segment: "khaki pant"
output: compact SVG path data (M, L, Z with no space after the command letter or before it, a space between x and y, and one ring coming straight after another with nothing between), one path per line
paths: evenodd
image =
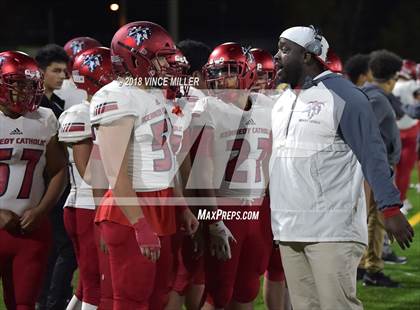
M384 263L382 259L382 255L385 232L384 227L384 221L383 217L382 212L377 209L377 206L374 200L373 192L367 183L365 181L365 189L367 206L368 214L368 246L362 259L359 267L366 269L370 273L374 273L380 271L382 271L384 267Z
M292 242L283 242L279 245L292 305L294 310L347 310L355 309L359 310L363 309L362 303L356 298L356 274L358 265L365 249L365 245L354 242L328 242L314 243Z

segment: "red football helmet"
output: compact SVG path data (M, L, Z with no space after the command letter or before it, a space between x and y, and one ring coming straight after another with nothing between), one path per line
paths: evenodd
M29 56L30 57L27 53L20 51L5 51L0 53L1 56L9 56L13 57L15 56L19 57L21 55Z
M78 37L70 40L64 45L64 49L68 55L69 56L71 65L72 65L74 60L77 55L86 50L95 47L99 47L102 45L98 41L90 37Z
M177 77L187 78L188 76L187 72L189 68L189 64L186 58L177 47L175 53L167 57L167 61L172 71L172 72L176 72ZM171 99L178 97L187 96L189 89L189 85L185 83L183 85L179 85L170 86L167 90L166 94L166 98ZM182 93L181 90L181 86L182 86Z
M44 92L43 83L43 76L35 60L24 53L20 52L7 51L0 53L0 104L7 107L11 111L15 113L22 114L34 111L38 108Z
M175 54L169 55L167 58L169 65L181 75L186 76L189 68L189 63L186 58L178 48L176 48Z
M170 35L160 26L154 23L146 21L136 21L123 26L115 34L111 43L111 57L114 73L119 76L125 76L129 75L142 78L149 77L163 77L167 75L174 75L177 73L172 71L168 64L168 57L176 53L175 45ZM162 61L161 56L166 60Z
M416 73L416 68L417 64L413 61L412 60L404 59L403 62L401 69L398 74L404 78L409 79L416 79L417 74Z
M335 52L330 48L329 49L327 55L326 61L326 65L330 71L337 73L342 73L343 71L343 65L341 60Z
M208 88L226 88L225 79L229 77L237 77L238 81L237 89L250 89L257 77L256 70L256 63L252 54L248 48L244 48L239 43L229 42L220 45L215 48L210 55L207 63L203 68L203 72Z
M109 83L114 79L111 62L110 49L103 47L96 47L86 50L78 55L77 55L74 61L72 72L73 80L78 88L84 89L90 96L97 92L100 88Z
M262 49L258 48L254 48L250 50L255 60L257 72L257 80L255 83L257 88L262 89L270 89L274 88L276 72L275 68L275 64L273 56L268 52Z

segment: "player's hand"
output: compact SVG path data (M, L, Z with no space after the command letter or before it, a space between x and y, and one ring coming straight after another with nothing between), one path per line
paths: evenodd
M414 236L414 231L404 215L399 211L397 214L390 217L384 217L384 226L386 230L391 241L392 242L396 240L402 249L409 248Z
M24 212L20 218L20 226L22 231L26 233L30 233L31 232L38 226L39 222L39 221L42 217L43 214L40 212L38 208L32 208L24 211Z
M188 235L192 235L197 231L199 224L198 220L188 207L182 213L180 219L181 224L180 229L183 232Z
M159 237L157 235L152 229L144 217L141 217L136 223L131 226L134 228L136 240L139 247L142 255L155 262L159 259L161 246Z
M18 233L20 231L19 216L15 213L9 210L0 210L0 229L4 229L9 232L9 233L14 234Z
M236 244L236 241L229 229L225 225L222 220L217 222L209 225L210 245L210 251L212 256L216 255L217 259L225 261L226 260L231 259L231 254L230 241L234 241Z
M196 261L197 260L204 254L204 245L205 247L204 236L202 226L200 224L197 230L191 237L193 245L193 257Z

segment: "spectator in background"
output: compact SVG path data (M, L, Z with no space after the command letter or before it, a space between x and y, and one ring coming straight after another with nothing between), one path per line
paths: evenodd
M369 69L368 62L369 64L369 55L363 54L356 54L347 60L344 67L345 76L358 87L362 87L366 82L372 81L372 75Z
M73 274L77 267L75 256L72 244L64 228L63 213L63 207L70 190L70 183L68 183L66 189L57 204L52 210L50 215L53 231L53 247L49 259L48 267L42 292L36 308L42 310L64 310L73 293L71 283ZM58 120L64 109L65 102L54 93L55 90L60 89L66 76L67 65L69 58L63 48L55 44L49 44L38 50L35 58L44 74L44 85L45 91L41 103L42 107L51 108Z
M206 64L209 57L211 51L209 46L208 46L202 42L188 39L181 41L177 44L177 48L179 48L187 60L189 64L189 68L187 72L188 75L199 79L199 84L194 86L195 87L190 87L188 95L194 97L202 98L204 95L202 91L207 88L207 86L202 73L202 67Z
M357 279L362 280L365 273L366 273L365 264L366 260L374 262L376 257L381 257L385 260L395 263L405 263L407 258L398 256L392 251L388 237L383 238L380 233L374 233L377 231L383 231L383 225L375 219L377 214L374 210L368 214L368 230L374 232L368 234L368 247L360 263L357 274ZM363 54L357 54L348 59L345 65L345 76L351 80L356 86L361 87L368 82L372 82L372 74L369 68L369 62L370 56ZM396 114L397 119L402 117L405 113L401 107L401 101L390 93L386 94L392 105ZM365 180L365 192L368 194L372 191ZM383 250L381 254L381 247L374 247L378 244L383 241ZM367 204L369 205L370 196L366 195ZM375 217L372 220L371 217Z
M380 132L387 151L388 163L390 167L395 167L399 160L401 148L401 144L395 116L391 103L387 96L391 93L397 80L397 74L400 69L403 61L395 54L385 50L372 52L369 62L369 67L373 78L372 82L365 83L362 89L368 96L379 125ZM367 251L361 263L363 269L367 271L363 276L363 281L364 285L380 286L387 287L399 287L399 283L394 281L383 274L384 262L382 258L382 252L385 233L383 220L383 216L378 210L373 191L366 183L365 185L368 208L368 238L369 242Z

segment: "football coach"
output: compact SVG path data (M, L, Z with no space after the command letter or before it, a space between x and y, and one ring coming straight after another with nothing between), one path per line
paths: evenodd
M374 113L365 94L342 76L329 71L326 59L329 45L318 29L311 27L290 27L280 35L276 57L279 81L292 86L277 100L272 113L273 139L273 151L270 163L271 220L274 239L278 241L293 308L297 310L314 309L330 310L345 309L364 309L356 295L356 270L367 243L367 216L363 180L367 180L373 191L378 208L383 212L385 228L391 239L395 239L402 249L410 246L415 232L399 209L402 205L399 192L393 184L393 173L388 163L386 151Z

